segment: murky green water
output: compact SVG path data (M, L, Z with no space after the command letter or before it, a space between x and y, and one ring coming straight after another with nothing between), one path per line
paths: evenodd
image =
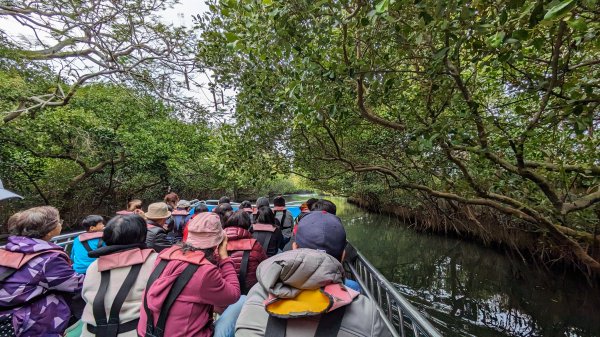
M348 203L342 198L329 198L338 205L338 214L343 220L347 230L348 238L414 305L427 315L445 336L475 336L479 337L496 336L600 336L600 289L592 289L584 282L578 281L568 275L558 275L542 271L499 253L495 250L455 239L415 232L390 216L367 213Z

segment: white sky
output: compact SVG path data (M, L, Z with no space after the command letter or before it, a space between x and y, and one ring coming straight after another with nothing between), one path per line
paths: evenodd
M193 25L193 16L203 13L208 11L208 7L203 0L179 0L179 3L172 8L166 10L161 15L165 24L171 24L175 26L185 26L189 28ZM196 87L189 91L185 90L186 94L190 95L212 111L214 106L212 99L212 94L208 88L208 76L205 74L199 74L194 77L195 81L201 84L201 87ZM13 39L18 40L22 39L31 40L36 40L32 33L14 20L6 17L0 17L0 28L9 34ZM231 92L225 92L226 97L230 97L235 94Z

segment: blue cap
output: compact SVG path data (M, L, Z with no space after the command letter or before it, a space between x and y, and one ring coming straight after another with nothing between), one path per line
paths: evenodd
M313 211L301 219L298 224L298 228L295 237L295 241L299 248L308 248L323 251L339 260L341 258L346 245L346 233L341 221L337 216L323 211Z

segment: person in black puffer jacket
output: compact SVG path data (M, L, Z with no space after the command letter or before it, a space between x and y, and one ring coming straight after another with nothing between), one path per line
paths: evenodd
M168 205L163 202L149 204L148 210L145 215L147 219L147 231L146 244L148 248L153 248L156 252L160 252L163 250L172 246L172 243L169 241L167 236L168 232L165 228L166 227L167 219L171 216L171 212L168 209Z

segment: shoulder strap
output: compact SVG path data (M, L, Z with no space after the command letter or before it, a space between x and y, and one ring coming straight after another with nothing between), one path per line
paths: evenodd
M244 250L240 268L239 280L241 293L242 295L246 295L248 290L246 284L246 279L248 268L249 258L251 251L252 250Z
M164 270L169 261L163 259L157 266L149 278L143 303L147 318L146 337L163 337L166 325L166 321L170 310L174 302L199 267L197 264L188 264L188 265L177 279L171 288L167 297L162 306L156 326L154 324L154 317L147 305L147 294L149 289L152 284L160 275Z
M146 330L146 336L154 336L154 317L151 310L147 307L147 294L151 286L162 273L169 261L169 260L162 259L152 272L148 280L145 291L143 301L143 308L146 314L147 319Z
M268 249L273 232L269 232L261 231L257 233L258 239L259 242L265 251L266 253L268 250Z
M346 308L345 306L328 313L321 315L314 337L334 337L338 335L345 312ZM271 315L269 315L265 332L264 337L286 337L286 332L288 319L281 318Z
M281 227L282 229L285 228L292 228L290 227L294 224L293 223L289 226L285 226L287 213L287 210L284 209L282 212L283 212L281 223Z
M81 242L83 246L86 250L88 252L94 251L93 250L89 244L88 240Z
M96 336L107 337L115 337L120 333L129 331L119 324L119 317L120 311L125 300L138 277L142 264L138 264L132 266L116 295L110 310L109 318L107 319L105 313L105 298L110 280L110 270L101 271L101 282L97 293L94 299L92 308L94 318L96 322L96 327L93 332Z
M287 325L287 319L280 318L275 316L269 315L265 332L264 337L285 337L286 333Z
M162 337L164 334L164 330L166 326L166 322L171 308L177 298L181 293L183 289L187 284L190 280L199 267L199 265L193 264L188 264L188 265L177 279L173 285L161 309L160 313L155 330L157 337Z
M84 247L85 248L87 252L89 252L93 251L89 243L90 240L86 240L81 242ZM98 237L97 248L99 248L103 245L103 241L101 237L99 239Z
M346 305L329 313L322 315L316 330L315 337L328 337L337 336L340 329L343 318L346 310Z

